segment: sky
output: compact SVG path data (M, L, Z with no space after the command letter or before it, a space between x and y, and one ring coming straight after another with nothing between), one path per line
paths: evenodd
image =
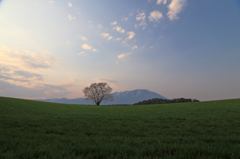
M20 0L0 0L0 96L30 99L64 98L75 98L84 97L83 88L93 83L106 82L113 88L113 92L127 91L137 89L146 89L157 93L170 99L183 97L197 99L202 101L240 98L240 0L234 0L124 0Z

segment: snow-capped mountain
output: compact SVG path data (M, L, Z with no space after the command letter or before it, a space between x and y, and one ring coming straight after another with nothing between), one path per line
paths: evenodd
M156 98L168 99L154 92L148 90L142 89L136 89L136 90L121 92L117 92L113 93L114 99L114 101L112 102L107 102L107 104L132 104L136 103L140 101Z
M121 92L117 92L113 93L114 101L112 102L102 102L101 105L121 104L132 104L136 103L140 101L156 98L168 99L154 92L148 90L140 89L136 89L136 90ZM74 104L94 104L90 101L85 101L85 99L83 98L70 99L64 98L59 99L55 98L56 99L48 99L42 100L44 99L37 100L40 101L50 102L57 103Z

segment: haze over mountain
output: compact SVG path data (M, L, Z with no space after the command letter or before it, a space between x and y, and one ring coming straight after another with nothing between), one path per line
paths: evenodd
M143 100L153 99L154 98L158 98L167 99L167 98L154 92L148 90L142 89L136 89L136 90L121 92L117 92L113 93L114 101L112 102L102 102L101 105L121 104L131 104L136 103ZM55 98L56 99L38 99L41 101L58 103L73 104L94 104L90 101L86 101L85 98L81 98L71 99L63 98L59 99Z

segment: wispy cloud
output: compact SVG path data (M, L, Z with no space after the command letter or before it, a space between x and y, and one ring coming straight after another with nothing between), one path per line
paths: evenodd
M118 41L122 39L123 38L117 38L116 41Z
M138 49L138 47L136 45L132 47L132 50Z
M118 58L121 59L131 54L131 52L127 53L118 55Z
M102 33L100 36L104 38L107 38L107 40L111 40L113 37L108 34L110 33Z
M51 1L48 2L54 4L54 1L49 0Z
M109 33L102 33L100 36L104 37L102 38L109 37Z
M112 29L115 30L119 32L124 33L126 31L119 26L117 26Z
M95 48L94 48L91 46L87 44L83 44L82 47L84 50L87 50L95 52L99 51ZM83 53L83 52L86 53L84 51L80 53L84 54Z
M112 25L117 25L117 21L115 21L110 24Z
M182 10L183 6L185 5L187 1L185 0L172 0L170 4L168 6L169 10L167 14L170 20L174 20L180 18L176 15L179 14Z
M9 65L26 69L36 70L47 69L51 68L54 65L60 62L60 59L53 57L50 56L49 53L44 52L44 53L31 52L27 50L21 51L8 49L8 48L2 45L0 45L0 63L5 65Z
M135 35L136 34L132 31L128 32L127 31L128 39L132 39Z
M83 43L82 48L86 50L91 50L91 46L87 45L89 44L84 44Z
M78 35L78 38L79 36L82 40L86 41L87 39L87 38L81 35Z
M159 4L160 6L161 3L166 4L167 2L167 0L157 0L156 4Z
M68 7L72 7L72 3L69 2L68 5Z
M83 51L79 53L77 54L79 55L86 55L84 51Z
M98 29L102 29L103 28L101 24L98 24L97 27Z
M62 97L66 95L72 93L68 91L67 90L65 87L66 86L58 85L53 85L46 84L42 85L42 90L46 90L43 92L45 97L46 95L48 98L55 97L56 99L56 96Z
M152 12L151 12L148 18L149 18L149 21L155 21L155 22L162 18L163 17L162 13L156 10Z
M126 18L122 18L122 20L127 21L128 20L127 16Z
M109 36L107 40L110 40L114 37L111 36Z
M92 50L93 52L97 52L97 49L93 48Z
M138 25L141 26L146 26L148 24L144 21L143 21Z
M136 20L145 20L146 16L147 15L143 12L139 13L136 17Z
M125 41L127 40L123 41L122 41L121 45L124 46L129 46L127 42Z
M0 65L2 68L0 70L0 81L3 81L12 84L16 86L20 86L28 88L40 87L43 82L43 79L42 75L34 73L31 72L19 71L15 68L16 69L11 68L8 72L5 71L4 73L3 69L6 69L6 66L2 65Z
M52 55L51 53L47 51L43 51L40 53L35 52L31 52L27 50L13 50L6 47L7 46L0 45L0 80L17 86L28 87L26 88L40 87L42 82L43 82L43 77L38 73L43 70L48 70L59 63L60 59L50 56Z
M139 25L135 24L135 28L137 28L139 26L143 26L142 30L143 29L145 29L147 25L147 23L145 21L146 16L145 12L143 12L139 13L136 17L137 22L138 21L142 21L138 24Z
M68 15L68 19L71 20L75 19L77 18L70 15Z

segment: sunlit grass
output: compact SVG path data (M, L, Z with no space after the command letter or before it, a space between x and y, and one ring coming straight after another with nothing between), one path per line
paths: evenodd
M0 158L230 158L240 158L240 99L207 102L151 105L125 106L96 106L57 104L0 97Z

